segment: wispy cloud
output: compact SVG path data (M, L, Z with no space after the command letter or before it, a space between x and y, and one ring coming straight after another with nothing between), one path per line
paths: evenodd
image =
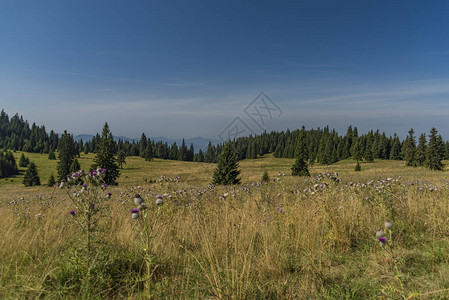
M413 81L401 83L396 85L386 84L371 85L351 87L347 88L344 93L340 90L338 95L302 99L301 104L339 104L343 105L354 104L368 104L372 103L376 104L380 104L380 102L389 102L392 104L398 104L407 101L432 101L429 99L435 99L436 95L449 95L449 79L441 79L437 80L433 80Z
M137 82L144 83L148 83L148 81L130 78L123 78L119 77L107 76L93 74L74 72L56 70L38 69L37 69L30 68L26 70L32 71L43 72L47 73L64 75L71 76L86 77L91 78L106 79L120 81Z

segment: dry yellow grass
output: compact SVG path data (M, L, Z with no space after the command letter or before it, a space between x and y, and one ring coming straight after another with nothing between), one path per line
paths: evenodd
M449 191L440 186L446 182L446 173L406 167L399 162L381 161L362 165L363 171L355 174L353 161L345 161L329 166L312 166L312 176L325 172L338 172L342 182L335 183L327 177L316 181L290 177L290 167L293 161L268 157L240 162L244 184L240 186L208 188L214 165L156 160L149 163L134 157L128 158L118 186L110 189L113 194L100 234L103 243L98 246L98 278L89 297L144 298L244 298L357 299L442 298L449 297L449 261L446 254L449 249ZM25 188L21 184L4 184L0 186L0 225L3 237L0 241L0 295L9 298L40 297L49 298L80 297L79 281L82 276L81 236L68 212L74 207L62 190L45 187ZM131 198L136 191L146 199L152 236L150 250L153 260L151 281L146 281L144 269L144 247L139 220L131 220L129 210L135 207ZM393 221L393 239L387 242L395 247L391 254L376 241L376 228L382 227L387 217ZM380 182L367 187L348 187L349 182L365 183L372 179L397 178L403 176L398 182ZM271 179L281 178L278 182L271 181L266 185L251 186L253 182L260 181L264 170L268 170ZM157 179L162 175L169 177L182 176L179 182L148 183L145 179ZM154 205L155 194L169 193L161 207ZM25 199L8 206L9 200ZM432 183L439 184L439 189L434 191ZM328 182L328 188L320 188Z

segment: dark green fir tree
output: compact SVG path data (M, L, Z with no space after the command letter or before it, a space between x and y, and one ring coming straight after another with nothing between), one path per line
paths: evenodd
M64 132L59 140L59 144L58 157L59 159L57 167L58 175L58 180L66 179L70 172L70 167L76 154L75 144L72 136L65 131Z
M75 158L72 162L70 166L70 173L73 173L79 171L81 168L79 161Z
M54 150L51 148L48 155L48 159L51 160L56 160L56 156Z
M418 166L422 166L425 164L426 158L426 146L427 148L426 142L427 144L426 137L426 136L423 132L420 136L418 144L416 151L416 163Z
M22 153L19 160L19 167L28 167L29 163L29 159L26 158L24 154L25 153Z
M351 153L353 158L356 159L357 163L356 161L355 171L361 171L361 167L359 162L362 158L362 149L361 142L360 138L356 138L358 137L354 138L353 143L351 149Z
M36 165L35 164L34 162L31 162L29 166L24 175L23 180L23 184L27 187L31 186L35 186L40 185L40 180Z
M265 170L262 177L262 182L268 182L269 180L269 176L268 171Z
M406 165L409 166L416 166L416 157L415 159L416 153L416 141L414 136L414 132L413 128L409 130L409 134L403 143L402 152L403 159L406 161Z
M443 168L442 160L444 156L444 145L442 141L441 136L437 135L438 131L434 128L432 128L430 132L429 141L427 148L426 154L426 165L429 169L434 170L442 170Z
M240 175L239 165L236 153L231 142L227 142L218 158L218 162L213 175L213 179L212 183L215 184L229 185L230 184L241 184L241 179L237 177Z
M55 177L54 176L52 172L51 175L49 179L47 184L49 187L53 187L56 183Z
M114 155L114 142L112 134L107 123L105 123L97 152L94 161L95 163L93 167L100 167L106 169L104 180L108 185L116 185L118 181L116 181L119 176L119 167L116 159Z
M126 155L124 151L122 150L121 149L118 153L117 162L119 165L121 170L123 168L123 164L126 164Z
M296 160L291 169L292 171L292 175L295 176L308 176L310 175L307 164L301 156L297 156Z

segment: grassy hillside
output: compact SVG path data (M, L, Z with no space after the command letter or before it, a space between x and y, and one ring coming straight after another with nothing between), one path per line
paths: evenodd
M362 172L353 172L355 163L349 159L330 166L312 166L310 179L291 177L290 170L293 160L266 157L240 162L243 185L231 187L209 187L214 165L199 163L156 160L149 162L137 157L128 157L118 185L99 192L101 196L110 191L113 195L106 203L90 255L94 266L89 270L91 282L85 283L87 256L84 236L77 226L78 216L72 217L67 213L76 208L64 190L44 186L27 188L22 185L20 176L0 181L0 227L2 231L0 242L0 297L13 298L171 298L227 298L378 299L449 298L449 224L448 179L447 172L431 172L423 168L411 168L398 161L379 161L362 165ZM44 185L51 172L55 173L56 161L49 161L45 155L26 153L30 160L36 162ZM132 219L129 211L136 207L132 197L138 191L147 202L146 218ZM376 237L378 227L386 233L387 243L382 247ZM83 155L79 161L86 169L92 163L93 155ZM271 179L267 185L258 183L266 169ZM164 205L156 206L154 197L164 193ZM388 218L393 224L391 232L383 227ZM162 177L168 179L155 183L148 182ZM339 172L331 176L318 174Z

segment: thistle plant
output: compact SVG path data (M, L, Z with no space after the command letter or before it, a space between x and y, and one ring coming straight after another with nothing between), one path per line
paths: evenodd
M151 286L151 279L155 268L152 267L155 265L155 257L151 250L153 238L157 235L162 225L159 221L161 214L161 207L164 202L162 195L157 195L156 198L155 203L157 207L156 213L150 216L150 212L144 200L140 194L134 194L134 203L137 207L130 210L131 216L132 219L136 220L136 227L141 237L141 243L146 269L146 278L144 279L147 291L149 291Z
M389 220L387 220L384 225L385 229L385 233L381 228L377 229L376 236L380 245L391 257L396 264L397 260L394 254L394 244L392 231L393 223Z
M100 229L99 225L100 219L104 216L107 209L107 200L111 197L112 193L106 193L107 184L105 184L103 180L107 170L102 168L98 168L90 172L86 172L82 170L77 171L57 185L61 189L65 190L74 207L68 214L72 217L74 221L83 235L83 243L86 259L86 286L90 287L91 271L98 255L95 245L101 237L97 234Z

